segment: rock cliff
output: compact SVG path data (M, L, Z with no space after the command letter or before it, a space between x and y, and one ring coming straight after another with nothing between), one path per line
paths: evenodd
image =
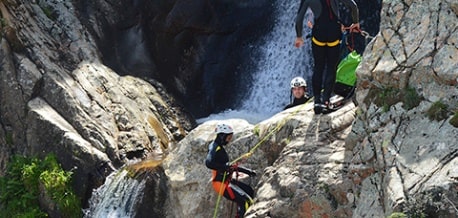
M247 18L224 29L218 24L230 22L239 10L269 8L268 1L244 1L232 6L225 1L196 1L196 5L189 5L189 1L123 1L43 1L2 0L0 4L1 16L0 73L0 168L2 173L10 154L40 155L55 151L64 168L75 172L75 187L82 200L87 200L93 188L99 186L111 171L132 160L143 159L152 154L168 154L162 167L160 184L169 188L160 194L165 199L163 211L156 212L171 217L211 217L218 200L209 183L210 173L203 163L208 143L213 139L214 122L207 122L194 129L195 123L170 93L186 93L193 88L194 69L208 69L209 74L222 67L228 72L238 66L226 62L233 53L215 57L215 51L246 42L237 38L255 24L256 19ZM236 129L235 140L228 148L232 158L236 158L262 142L253 155L242 163L258 171L258 177L247 179L257 190L256 202L247 213L247 217L382 217L401 211L412 216L457 217L458 145L457 113L458 109L458 55L458 3L453 0L430 1L384 0L381 15L380 33L368 45L358 70L357 106L351 102L340 110L328 115L314 116L310 105L290 109L256 125L250 124L243 120L228 120ZM182 12L191 7L196 11L205 9L216 13L188 20ZM221 214L229 214L231 205L223 199L217 211ZM147 44L147 37L160 38L164 44ZM262 20L269 11L255 10L254 17ZM211 97L195 104L199 111L201 103L215 102ZM199 99L203 90L197 90L192 99ZM227 73L222 77L211 74L219 79L229 78ZM145 19L154 20L149 24L144 24ZM169 51L167 41L174 46ZM201 64L180 65L188 62ZM167 88L160 83L162 78Z
M357 107L351 103L339 111L327 115L315 116L311 111L311 105L282 112L256 126L248 125L240 120L229 120L236 128L235 140L228 148L232 158L240 156L262 140L278 123L287 122L266 141L254 155L243 163L263 173L251 181L257 192L256 201L247 213L247 217L386 217L396 212L403 213L410 217L457 217L458 193L458 145L456 141L458 134L457 115L458 111L457 34L458 4L453 1L393 1L383 2L381 31L370 43L364 53L363 60L358 69ZM180 144L180 148L166 159L164 167L170 183L170 207L179 207L178 211L170 209L169 217L185 217L195 213L197 217L210 217L215 210L217 198L209 182L210 174L203 164L206 147L212 139L211 128L215 123L206 123L193 130ZM216 211L221 214L231 214L231 204L223 200Z
M73 3L58 1L1 1L0 6L2 17L2 34L0 52L0 107L1 173L10 154L41 156L54 151L65 170L75 171L75 189L84 202L89 197L93 188L101 184L110 172L131 160L146 158L150 154L160 155L167 152L169 146L183 138L187 132L195 125L193 120L182 108L160 83L154 80L147 82L138 78L129 76L120 76L103 64L101 54L93 37L79 20Z

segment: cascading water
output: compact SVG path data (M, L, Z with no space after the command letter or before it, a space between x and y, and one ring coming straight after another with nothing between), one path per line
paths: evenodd
M253 80L249 86L250 90L243 99L240 107L232 110L202 118L199 122L203 122L207 120L233 118L242 118L252 123L256 123L282 110L285 105L289 103L290 99L290 80L296 76L301 76L309 80L311 76L310 44L307 41L304 46L299 49L294 47L293 44L296 36L294 26L294 20L299 6L298 2L293 2L286 0L275 1L275 23L272 32L264 37L257 47L259 47L261 56L257 58L256 69L253 73ZM103 185L93 192L93 195L89 201L90 207L85 210L85 217L135 217L135 210L136 200L141 198L145 185L145 181L133 179L127 176L128 170L122 170L111 174ZM308 34L308 32L304 32L304 36ZM305 31L310 31L305 27Z
M85 218L90 218L101 217L108 218L131 217L135 217L137 200L142 199L143 191L145 187L146 180L138 180L128 177L128 170L122 170L113 173L107 177L106 182L96 190L94 191L92 196L89 201L90 207L85 212Z
M304 46L300 48L294 47L294 41L296 37L295 28L295 19L297 11L299 7L299 2L294 2L287 0L279 0L275 2L275 22L272 31L264 37L258 45L253 45L260 49L260 55L257 59L255 70L252 74L253 81L248 85L248 92L242 100L240 108L230 109L220 114L212 115L206 118L200 119L197 122L202 122L213 119L240 118L246 119L251 123L256 123L265 119L282 110L290 101L290 82L293 77L298 76L303 76L310 85L312 71L311 64L311 52L309 40L305 40ZM304 27L304 37L310 32L310 29Z
M293 46L296 35L294 25L297 10L299 6L298 2L285 1L276 1L275 25L272 32L266 36L263 43L259 47L263 54L259 60L249 94L244 100L241 109L267 115L271 115L282 110L290 100L290 82L293 77L300 76L307 78L311 77L311 71L310 44L308 43L299 49ZM311 31L305 27L304 30Z

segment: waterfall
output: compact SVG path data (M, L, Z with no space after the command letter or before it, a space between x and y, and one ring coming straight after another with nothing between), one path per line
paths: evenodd
M276 1L275 22L272 32L266 36L259 48L262 54L258 62L249 93L243 101L241 109L269 116L282 110L290 100L290 82L293 77L298 76L302 76L307 80L311 79L311 72L310 43L305 43L304 47L298 48L294 47L294 41L296 36L294 27L296 14L299 7L299 1L280 0L282 1ZM303 30L310 31L307 27Z
M290 96L290 82L293 77L297 76L301 76L306 79L308 84L310 84L312 71L311 62L311 47L310 40L305 40L305 44L300 48L293 47L296 36L295 29L295 19L299 6L299 1L275 0L274 24L271 32L266 35L257 45L251 45L260 49L260 56L253 59L257 60L254 72L249 72L252 76L253 80L247 85L249 92L243 97L239 108L229 109L222 113L199 119L198 122L203 122L214 119L242 118L247 120L251 123L257 123L267 118L280 111L291 101ZM304 26L304 36L310 33L310 29Z
M140 181L132 178L128 174L128 170L120 170L122 171L117 171L108 176L105 183L93 192L92 196L89 200L90 207L85 212L85 218L90 218L101 217L108 218L131 217L135 216L137 201L142 199L143 191L145 187L145 180Z

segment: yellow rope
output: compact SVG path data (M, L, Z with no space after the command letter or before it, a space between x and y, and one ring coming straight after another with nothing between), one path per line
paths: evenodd
M278 123L276 127L273 129L265 136L248 152L242 155L231 162L231 165L236 163L241 159L250 157L255 150L272 135L284 126L284 125L289 118L294 115L313 99L314 98L310 98L307 102L298 107L297 108L294 112L285 117L282 121ZM217 213L221 197L220 193L221 193L223 185L220 189L219 193L218 193L218 197L215 209L213 218L216 218ZM226 172L223 177L222 183L224 184L224 183L226 176Z
M248 152L242 155L231 162L231 164L234 164L244 158L246 158L250 157L255 150L271 136L282 128L286 122L290 117L294 115L304 107L307 103L311 101L312 98L305 103L298 107L297 108L294 112L289 114L288 116L281 120L274 129L273 129L265 136Z
M214 215L213 218L216 218L219 204L220 200L222 195L224 195L224 191L221 195L222 190L223 192L223 187L225 187L224 184L226 177L226 173L224 173L222 181L222 185L220 187L220 191L219 189L218 196L216 206L214 211Z

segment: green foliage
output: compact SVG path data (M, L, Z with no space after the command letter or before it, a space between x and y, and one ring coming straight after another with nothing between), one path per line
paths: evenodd
M453 126L457 128L458 128L458 111L456 111L453 116L450 120L449 123Z
M7 26L7 22L5 18L1 17L3 18L0 18L0 25L2 29L4 29L2 28Z
M398 212L394 212L396 213L393 213L389 216L386 218L408 218L406 214Z
M5 140L7 145L12 145L14 144L13 140L13 136L11 132L7 132L5 136Z
M260 135L260 129L259 125L256 125L253 129L254 134L259 137Z
M434 102L428 110L427 113L427 115L430 120L434 120L439 121L443 120L447 118L449 113L448 110L448 106L440 101L436 101L438 102Z
M414 88L413 88L407 87L409 88L404 89L402 93L403 95L403 104L404 102L403 108L407 110L413 109L413 108L418 106L420 103L422 99L418 94Z
M38 197L40 193L39 189L40 183L44 186L46 194L55 203L63 217L82 217L80 202L71 189L71 172L65 172L58 163L54 155L48 155L43 161L36 158L28 158L20 156L14 156L8 166L7 172L4 177L0 177L0 205L3 205L0 209L0 217L47 217L47 214L42 211L39 207Z
M383 89L371 89L369 94L368 99L372 100L377 106L381 107L383 112L389 111L390 107L395 104L399 102L403 102L403 109L409 110L414 108L419 105L422 99L418 94L414 88L407 87L403 89L389 88Z
M56 19L54 18L52 9L50 7L42 6L41 8L43 12L49 19L54 20Z

